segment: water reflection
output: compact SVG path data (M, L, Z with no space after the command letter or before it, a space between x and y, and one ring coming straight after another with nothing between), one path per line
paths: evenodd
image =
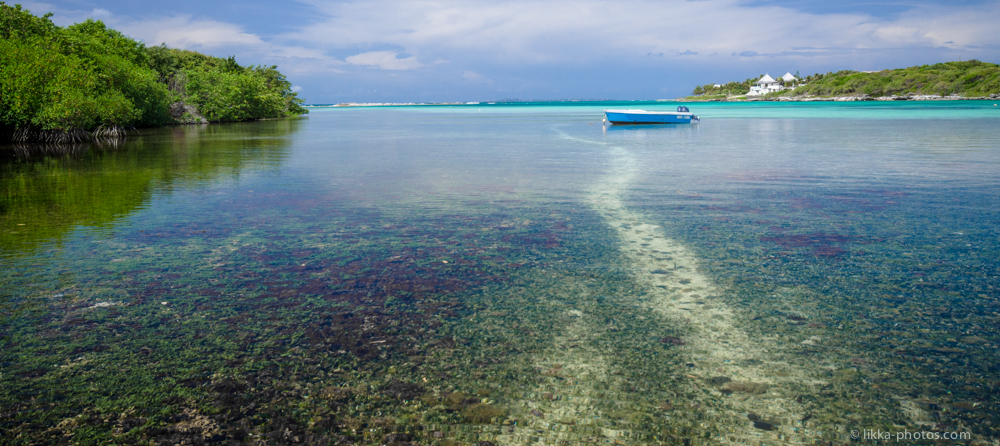
M57 240L76 226L105 227L143 207L156 193L237 176L246 170L275 169L288 157L291 135L297 131L303 120L289 119L255 123L206 126L179 126L142 132L119 144L83 144L67 146L37 145L13 145L0 148L0 251L4 255L28 253L41 242Z

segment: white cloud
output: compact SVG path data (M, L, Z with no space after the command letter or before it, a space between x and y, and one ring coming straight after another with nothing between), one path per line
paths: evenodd
M107 9L97 8L90 10L70 9L47 3L24 1L25 7L38 15L48 12L54 12L53 22L61 26L67 26L91 18L99 20L131 37L152 45L164 43L173 48L187 49L223 57L235 54L241 64L278 64L284 74L298 74L341 72L338 68L344 66L344 62L328 55L320 48L298 45L285 45L270 38L245 30L242 26L206 18L197 18L190 15L156 16L140 18L118 15Z
M943 45L950 41L957 45L970 46L998 45L1000 34L996 32L997 27L996 23L1000 20L1000 1L982 5L975 9L966 9L935 5L930 5L904 14L900 19L901 25L916 29L919 37L935 45ZM905 33L901 33L904 43L906 38Z
M418 62L415 56L400 58L398 53L391 51L375 51L362 53L345 58L345 62L354 65L378 68L384 70L408 70L425 66Z
M999 2L986 5L937 7L919 5L895 19L883 20L861 13L811 14L780 6L747 6L742 0L672 1L650 0L625 0L612 4L599 0L500 0L369 0L359 1L305 0L327 15L326 19L284 37L334 48L354 48L372 45L390 45L430 57L474 59L531 64L586 62L661 53L687 55L692 58L704 58L713 53L739 53L751 48L762 56L779 54L815 56L825 54L837 55L856 49L895 49L933 45L937 42L954 41L960 45L975 41L979 45L1000 45L1000 37L993 24L1000 17ZM807 52L793 50L804 47L813 48Z
M95 8L89 11L65 9L50 4L29 2L33 12L40 15L44 11L54 11L53 21L57 24L64 26L84 21L89 18L99 20L131 37L142 41L149 45L157 45L164 43L173 48L196 49L203 48L208 49L226 46L243 45L265 45L264 41L255 34L244 31L241 26L209 19L196 19L189 15L179 15L168 17L151 17L139 20L132 17L116 15L104 8Z
M914 0L907 11L885 19L860 12L816 14L777 5L751 5L745 0L621 0L612 3L605 0L299 0L288 3L288 8L307 8L313 18L282 34L265 34L251 22L237 26L224 16L159 15L122 17L115 8L87 6L63 0L22 1L36 13L55 12L54 21L63 26L92 17L153 46L160 43L219 56L236 55L241 64L273 64L313 95L330 95L349 100L364 100L375 91L408 100L419 94L432 101L455 95L496 91L499 96L545 97L550 95L620 97L634 93L638 98L668 82L675 90L707 74L738 78L771 68L809 70L886 68L971 58L993 61L1000 57L1000 36L994 24L1000 17L1000 0L939 6L926 0ZM606 77L614 70L629 73L627 79Z
M484 79L484 75L471 71L467 70L463 70L462 77L468 80L479 80Z
M463 70L462 75L463 78L472 83L493 84L494 82L493 80L488 78L484 75L473 71L467 70Z
M140 20L130 20L119 17L115 28L132 37L140 40L149 45L157 45L164 43L169 47L196 51L222 57L235 54L240 64L277 64L285 75L339 72L338 68L343 66L344 62L327 55L322 49L296 45L285 45L246 31L242 27L232 24L213 20L181 15L169 17L157 17Z
M92 18L99 19L110 24L113 20L113 15L107 10L96 8L90 11L76 10L68 10L49 3L26 0L24 1L8 2L22 5L24 9L30 10L34 14L38 16L51 12L55 15L51 19L56 25L65 26L84 21L88 18Z
M204 19L194 19L189 16L176 16L167 18L162 17L124 24L120 30L133 37L141 39L151 45L166 43L169 47L190 49L209 48L238 45L263 45L264 41L257 35L246 32L239 26L227 23Z
M112 17L113 14L108 10L103 8L95 8L90 12L89 16L95 19L101 20Z

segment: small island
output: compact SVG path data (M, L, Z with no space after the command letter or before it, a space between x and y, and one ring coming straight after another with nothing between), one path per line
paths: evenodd
M683 101L851 101L862 100L948 100L995 99L1000 93L1000 65L974 60L970 60L879 71L857 71L845 70L801 77L790 73L774 79L768 74L738 82L729 82L725 84L709 84L695 87L692 96L677 99Z
M164 46L147 46L93 19L61 28L50 21L51 13L38 17L18 5L10 6L0 1L0 141L62 143L121 138L130 129L174 124L243 121L301 115L307 112L286 78L275 66L240 66L232 56L225 59Z

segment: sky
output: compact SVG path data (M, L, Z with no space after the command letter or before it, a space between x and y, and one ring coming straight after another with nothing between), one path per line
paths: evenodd
M642 100L677 98L689 94L696 85L740 81L767 73L775 77L788 73L803 75L848 69L867 71L969 59L1000 63L1000 0L952 0L948 2L873 0L465 0L174 0L169 2L136 0L64 0L43 2L21 1L24 7L39 15L52 11L52 21L63 26L93 18L149 45L164 44L222 57L234 56L243 65L277 65L308 105L353 102L464 102L469 101L587 99Z

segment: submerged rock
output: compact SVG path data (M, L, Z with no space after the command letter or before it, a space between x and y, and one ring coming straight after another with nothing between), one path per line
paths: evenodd
M730 378L722 376L718 376L707 379L706 381L708 384L716 387L721 386L732 381Z
M393 433L391 434L386 434L383 438L386 443L392 443L407 442L412 440L412 435L405 433Z
M392 397L398 400L411 400L416 398L425 393L425 389L420 385L412 383L398 382L394 382L383 388L383 393Z
M507 412L504 408L490 404L476 403L462 410L463 417L470 423L483 424L490 423L495 418L501 417L505 416Z
M762 394L767 392L769 385L765 383L746 382L736 381L726 382L725 389L737 393L756 394Z
M659 342L663 344L667 344L679 346L686 344L681 338L670 336L666 336L659 339Z

